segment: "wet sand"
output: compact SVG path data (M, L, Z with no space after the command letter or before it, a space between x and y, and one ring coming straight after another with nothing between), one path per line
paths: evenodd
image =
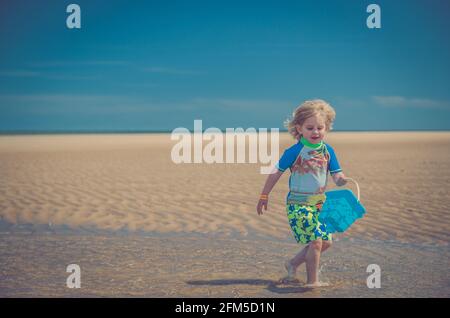
M450 297L450 283L447 271L450 258L450 132L399 132L395 133L331 133L326 140L334 147L345 174L358 180L361 188L361 199L368 213L344 234L340 234L329 252L324 253L321 277L334 285L329 288L314 291L306 290L299 284L290 286L277 284L278 279L284 275L283 262L299 250L292 238L284 210L284 200L287 190L288 172L283 176L270 196L269 209L261 218L256 215L255 205L266 176L259 174L260 164L174 164L170 158L171 147L176 143L166 134L0 136L0 297L96 297L100 296L193 297ZM66 289L66 266L72 263L80 264L82 271L82 289ZM366 287L367 265L380 264L382 289L370 289ZM294 142L285 133L281 137L280 152Z
M2 253L0 297L229 297L270 297L450 297L450 279L448 275L449 253L448 248L425 246L393 242L372 242L344 239L336 242L332 248L322 255L321 280L331 283L331 287L313 290L303 287L305 279L305 265L298 270L299 283L280 284L278 280L286 274L282 265L283 261L297 251L298 245L281 240L234 238L224 238L195 234L163 234L131 235L123 233L112 235L92 234L88 235L44 233L36 234L2 235L0 242ZM81 271L81 289L66 288L66 266L73 263L79 264ZM366 281L369 275L366 271L369 264L378 264L381 270L381 289L368 289Z

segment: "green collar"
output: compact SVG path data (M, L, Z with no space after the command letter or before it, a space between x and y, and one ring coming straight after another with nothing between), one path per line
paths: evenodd
M323 145L323 141L321 141L321 142L317 144L313 144L308 141L307 139L302 136L300 140L301 143L306 146L313 149L317 149L321 147Z

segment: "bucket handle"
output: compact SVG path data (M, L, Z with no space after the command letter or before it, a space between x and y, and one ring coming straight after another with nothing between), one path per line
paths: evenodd
M357 199L359 203L360 200L360 189L358 184L357 181L352 178L347 177L345 178L347 181L351 181L356 185L357 189Z

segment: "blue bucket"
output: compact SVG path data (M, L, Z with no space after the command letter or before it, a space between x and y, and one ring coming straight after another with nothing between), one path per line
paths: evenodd
M331 233L346 231L357 219L362 218L366 211L360 200L360 192L358 183L354 180L350 178L346 178L347 180L352 181L356 184L358 193L357 198L352 191L348 189L325 191L326 199L319 216L319 221L327 226L327 230Z

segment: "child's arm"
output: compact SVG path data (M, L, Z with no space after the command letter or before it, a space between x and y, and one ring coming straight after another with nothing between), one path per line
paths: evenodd
M344 174L345 173L339 172L332 175L332 176L334 183L338 186L342 186L346 184L347 182L346 178Z
M258 215L262 215L263 213L263 206L265 211L267 211L268 197L269 194L283 173L284 172L277 169L276 170L276 171L269 175L267 179L259 199L257 206L257 211Z

